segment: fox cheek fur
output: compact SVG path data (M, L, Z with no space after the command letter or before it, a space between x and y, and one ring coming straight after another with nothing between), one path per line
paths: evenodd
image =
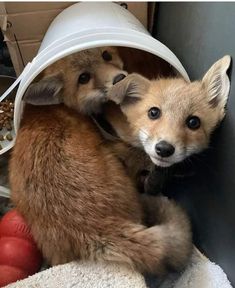
M182 79L173 78L150 81L140 75L134 74L130 74L122 81L113 86L109 92L108 98L121 105L122 111L126 116L129 123L131 132L135 137L135 142L144 149L151 159L153 163L159 166L166 167L182 161L190 155L200 152L208 146L211 134L215 128L222 120L225 114L225 107L229 93L230 83L226 72L230 65L231 60L230 56L225 56L214 64L205 75L202 80L189 83Z

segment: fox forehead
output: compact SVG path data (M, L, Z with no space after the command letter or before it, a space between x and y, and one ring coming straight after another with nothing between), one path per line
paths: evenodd
M148 91L143 99L145 103L146 108L156 106L160 108L163 113L172 113L176 112L179 114L174 116L178 117L183 114L203 113L204 110L211 108L209 104L206 96L206 92L201 82L195 82L189 83L182 79L161 79L159 80L152 81Z
M67 60L67 64L74 70L79 69L79 70L83 69L87 69L87 70L96 68L97 67L103 63L107 63L102 57L102 53L105 51L109 52L112 56L112 58L108 63L111 63L119 67L120 66L122 68L123 64L120 57L119 58L118 50L114 47L101 47L99 48L95 48L87 50L81 51L78 53L73 54L65 59Z

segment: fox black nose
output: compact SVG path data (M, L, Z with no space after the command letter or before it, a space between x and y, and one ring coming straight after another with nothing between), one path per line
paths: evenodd
M160 141L160 142L156 144L155 149L155 150L157 154L158 155L162 157L168 157L172 155L173 155L173 154L175 150L174 146L169 143L165 141Z
M127 76L124 74L119 74L115 76L113 80L113 85L114 85L119 82Z

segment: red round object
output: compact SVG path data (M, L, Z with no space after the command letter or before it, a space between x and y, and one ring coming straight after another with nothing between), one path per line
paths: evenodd
M37 272L40 268L42 260L41 255L39 251L35 245L28 241L23 239L10 237L3 237L1 238L0 239L0 265L7 265L17 267L23 270L30 275L31 275Z
M4 215L0 222L0 287L4 286L15 281L23 279L33 274L39 270L42 262L42 257L30 232L30 230L23 217L15 209L10 211Z
M8 236L13 237L25 239L29 241L34 243L34 240L30 232L30 230L23 217L14 209L4 215L0 223L0 238L4 236Z
M14 282L18 280L24 279L24 278L28 277L28 273L16 267L14 267L6 265L0 265L0 287L2 287Z

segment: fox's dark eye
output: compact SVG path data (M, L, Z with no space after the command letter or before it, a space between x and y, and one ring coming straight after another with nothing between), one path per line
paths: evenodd
M89 72L85 72L81 74L78 79L78 83L81 84L87 84L90 80L91 76Z
M200 126L201 122L199 117L195 116L189 116L186 120L186 124L189 129L194 130L198 129Z
M106 61L111 61L112 60L112 56L106 49L102 54L102 58Z
M161 110L157 107L153 107L149 109L148 112L148 117L153 120L160 118L161 114Z

